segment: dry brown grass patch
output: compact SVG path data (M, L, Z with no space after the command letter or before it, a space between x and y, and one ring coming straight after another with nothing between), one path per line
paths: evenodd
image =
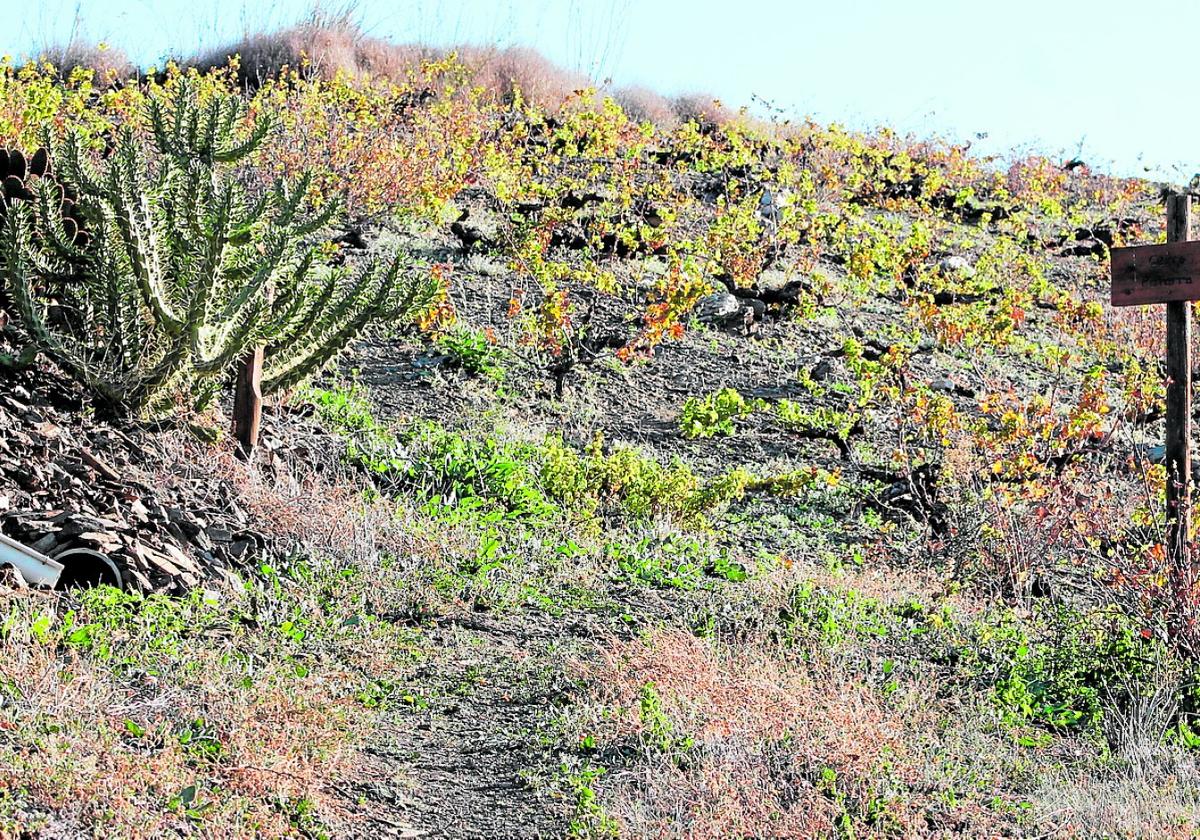
M850 824L859 832L919 832L944 820L991 831L1002 823L999 815L967 803L950 817L932 795L938 788L926 749L943 718L927 701L933 690L926 685L889 699L877 689L829 669L811 669L763 646L726 650L678 630L658 630L637 641L607 640L595 663L580 668L580 676L594 688L594 700L606 711L591 723L606 744L640 743L645 759L603 778L601 800L629 835L691 838L813 836L835 833ZM694 746L674 755L655 749L654 723L643 718L640 705L647 685L651 684L676 732L694 739Z

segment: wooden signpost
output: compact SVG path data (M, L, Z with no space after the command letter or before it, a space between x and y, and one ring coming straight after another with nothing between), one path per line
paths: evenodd
M1166 546L1169 556L1178 570L1186 563L1191 521L1191 302L1200 299L1200 241L1191 241L1191 195L1170 195L1167 200L1167 244L1160 245L1114 248L1111 252L1112 306L1121 306L1165 303L1167 319L1166 354L1166 411L1167 525Z
M238 445L238 453L242 458L249 460L257 446L262 413L262 398L261 383L264 352L261 346L247 354L239 366L235 388L233 417L234 435Z

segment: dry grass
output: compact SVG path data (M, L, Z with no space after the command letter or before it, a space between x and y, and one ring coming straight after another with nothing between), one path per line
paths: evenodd
M354 673L332 671L312 680L298 679L292 658L251 655L230 628L204 627L168 655L147 657L144 649L162 641L162 636L142 637L115 626L105 654L46 641L36 629L39 615L52 615L57 605L32 596L13 596L0 600L8 628L0 657L0 679L6 687L0 719L0 835L8 821L84 824L117 836L149 837L179 831L192 821L229 836L242 836L255 827L261 836L289 836L296 818L287 805L306 803L330 825L353 820L337 788L362 770L352 744L363 717L347 690ZM220 753L205 753L182 741L182 734L200 721ZM170 800L194 784L199 815L189 816L183 806L171 807Z
M1057 774L1040 787L1033 797L1033 814L1038 825L1046 827L1046 833L1058 837L1113 837L1194 838L1200 825L1200 781L1194 761L1188 757L1176 755L1148 773L1102 772L1095 773Z
M361 618L389 611L388 593L396 594L419 553L437 548L402 535L385 504L364 504L359 485L336 472L320 474L298 458L250 470L228 452L176 435L155 439L161 472L150 479L157 482L193 482L216 499L231 490L256 527L282 546L297 545L312 559L295 574L285 566L276 582L247 579L245 587L181 599L119 600L0 591L0 837L19 826L72 836L85 829L116 837L153 837L202 831L208 836L282 837L322 825L340 837L363 832L370 816L348 791L377 772L357 747L371 733L373 714L358 698L371 684L398 680L414 660L407 634L386 623ZM180 739L198 720L219 750L207 753ZM193 785L196 797L191 806L171 801Z
M1093 741L1063 735L1040 747L1022 746L994 706L959 685L949 687L921 674L905 676L888 692L869 675L851 673L826 660L795 661L786 650L744 640L731 648L674 629L660 629L634 640L607 639L593 662L576 667L594 705L580 713L580 737L590 734L600 748L595 760L610 769L594 783L605 814L618 822L623 835L688 838L852 836L962 836L1149 837L1192 837L1200 823L1200 778L1195 760L1183 751L1161 745L1135 759L1098 762ZM673 746L663 749L662 724L643 712L646 685L660 698Z
M926 755L926 742L935 743L942 716L928 701L928 685L886 699L877 688L829 671L811 670L759 646L726 651L682 631L662 630L636 642L608 641L596 665L583 668L583 677L594 687L599 705L616 713L594 723L612 744L631 740L644 744L653 740L639 711L639 698L647 684L652 684L677 731L693 738L697 746L681 757L646 748L646 761L608 777L602 797L606 811L620 822L628 836L711 838L738 836L824 836L851 824L866 836L883 828L895 833L923 832L928 825L967 826L983 836L996 831L1006 820L977 802L963 802L951 815L935 796L939 790L937 760Z

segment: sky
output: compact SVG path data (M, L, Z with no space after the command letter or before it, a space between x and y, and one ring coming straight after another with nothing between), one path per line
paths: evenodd
M1190 101L1191 36L1200 30L1199 0L781 0L331 0L324 8L335 9L350 1L363 28L373 36L445 46L461 43L532 46L557 62L618 86L638 84L665 94L711 92L727 104L767 115L769 107L785 118L837 122L859 130L885 124L903 133L972 142L975 152L1005 156L1033 151L1068 158L1078 155L1101 171L1187 182L1200 168L1200 110ZM75 37L117 45L143 65L225 44L249 31L271 30L299 20L314 5L307 0L0 0L0 52L20 57Z

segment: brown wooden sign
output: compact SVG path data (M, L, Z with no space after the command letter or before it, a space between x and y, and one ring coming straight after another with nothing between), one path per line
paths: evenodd
M1190 586L1195 572L1191 564L1192 519L1191 422L1191 342L1192 300L1200 299L1200 241L1192 241L1192 195L1172 194L1166 198L1166 244L1111 249L1112 304L1116 306L1166 303L1165 423L1166 507L1166 545L1172 586Z
M1200 240L1171 242L1166 244L1116 248L1111 250L1111 301L1113 306L1126 306L1185 301L1200 300Z

